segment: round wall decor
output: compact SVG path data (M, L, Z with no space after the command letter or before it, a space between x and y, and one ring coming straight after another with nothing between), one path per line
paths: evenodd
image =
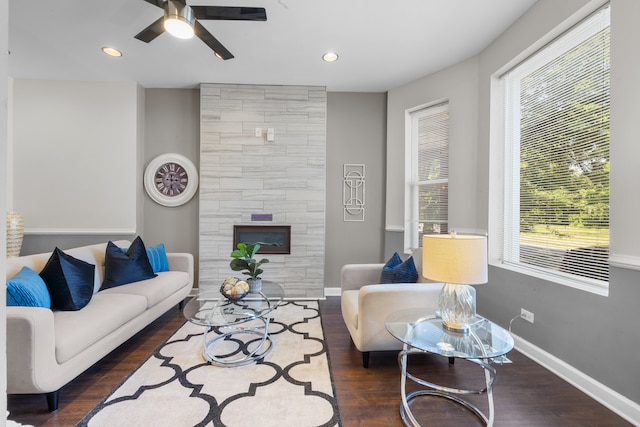
M171 207L183 205L191 199L196 193L198 186L198 173L194 164L187 158L179 154L170 153L160 155L155 158L147 165L144 175L144 187L149 196L156 202L162 205Z

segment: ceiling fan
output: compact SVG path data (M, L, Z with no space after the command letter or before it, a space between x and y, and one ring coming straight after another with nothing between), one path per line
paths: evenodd
M134 37L148 44L166 30L177 37L184 38L191 38L194 34L198 37L214 51L215 55L224 60L230 59L234 57L198 20L230 20L267 21L265 8L213 6L188 6L185 0L143 0L164 10L164 15Z

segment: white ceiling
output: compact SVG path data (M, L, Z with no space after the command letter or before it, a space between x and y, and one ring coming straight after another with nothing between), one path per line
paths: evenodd
M14 78L43 79L136 81L146 88L177 88L196 87L200 82L305 85L326 86L328 91L383 92L417 79L478 54L531 6L536 0L194 0L188 0L187 4L202 5L265 7L267 22L227 21L200 21L236 57L222 62L200 39L180 40L165 33L147 45L133 37L163 14L161 9L142 0L9 0L9 75ZM106 45L117 48L125 54L120 58L110 58L99 49ZM320 56L329 49L338 52L340 57L336 63L324 63Z

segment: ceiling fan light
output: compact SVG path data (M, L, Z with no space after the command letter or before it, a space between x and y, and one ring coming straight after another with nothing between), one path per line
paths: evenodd
M165 17L164 24L165 30L177 38L186 39L192 38L194 35L194 25L195 17L193 11L189 6L176 1L169 0L165 5Z

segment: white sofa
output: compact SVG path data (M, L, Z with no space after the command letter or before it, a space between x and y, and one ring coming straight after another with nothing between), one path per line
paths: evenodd
M193 255L186 253L167 253L170 271L156 273L157 277L112 288L98 292L104 276L105 243L64 250L67 254L95 265L94 293L89 303L79 311L54 311L50 309L34 307L7 307L7 394L45 393L50 411L57 410L59 389L134 335L175 305L180 304L191 291L193 284ZM44 253L7 259L6 278L12 278L24 265L39 273L47 262L52 253ZM130 241L115 241L116 246L128 248Z
M370 351L400 350L403 346L401 342L389 334L385 327L385 319L392 313L403 309L416 308L425 308L425 313L436 313L438 298L443 284L428 281L422 277L422 253L420 248L413 252L415 265L419 275L418 283L379 284L382 270L384 264L348 264L343 266L341 270L341 308L343 318L355 346L362 353L363 367L368 368Z

